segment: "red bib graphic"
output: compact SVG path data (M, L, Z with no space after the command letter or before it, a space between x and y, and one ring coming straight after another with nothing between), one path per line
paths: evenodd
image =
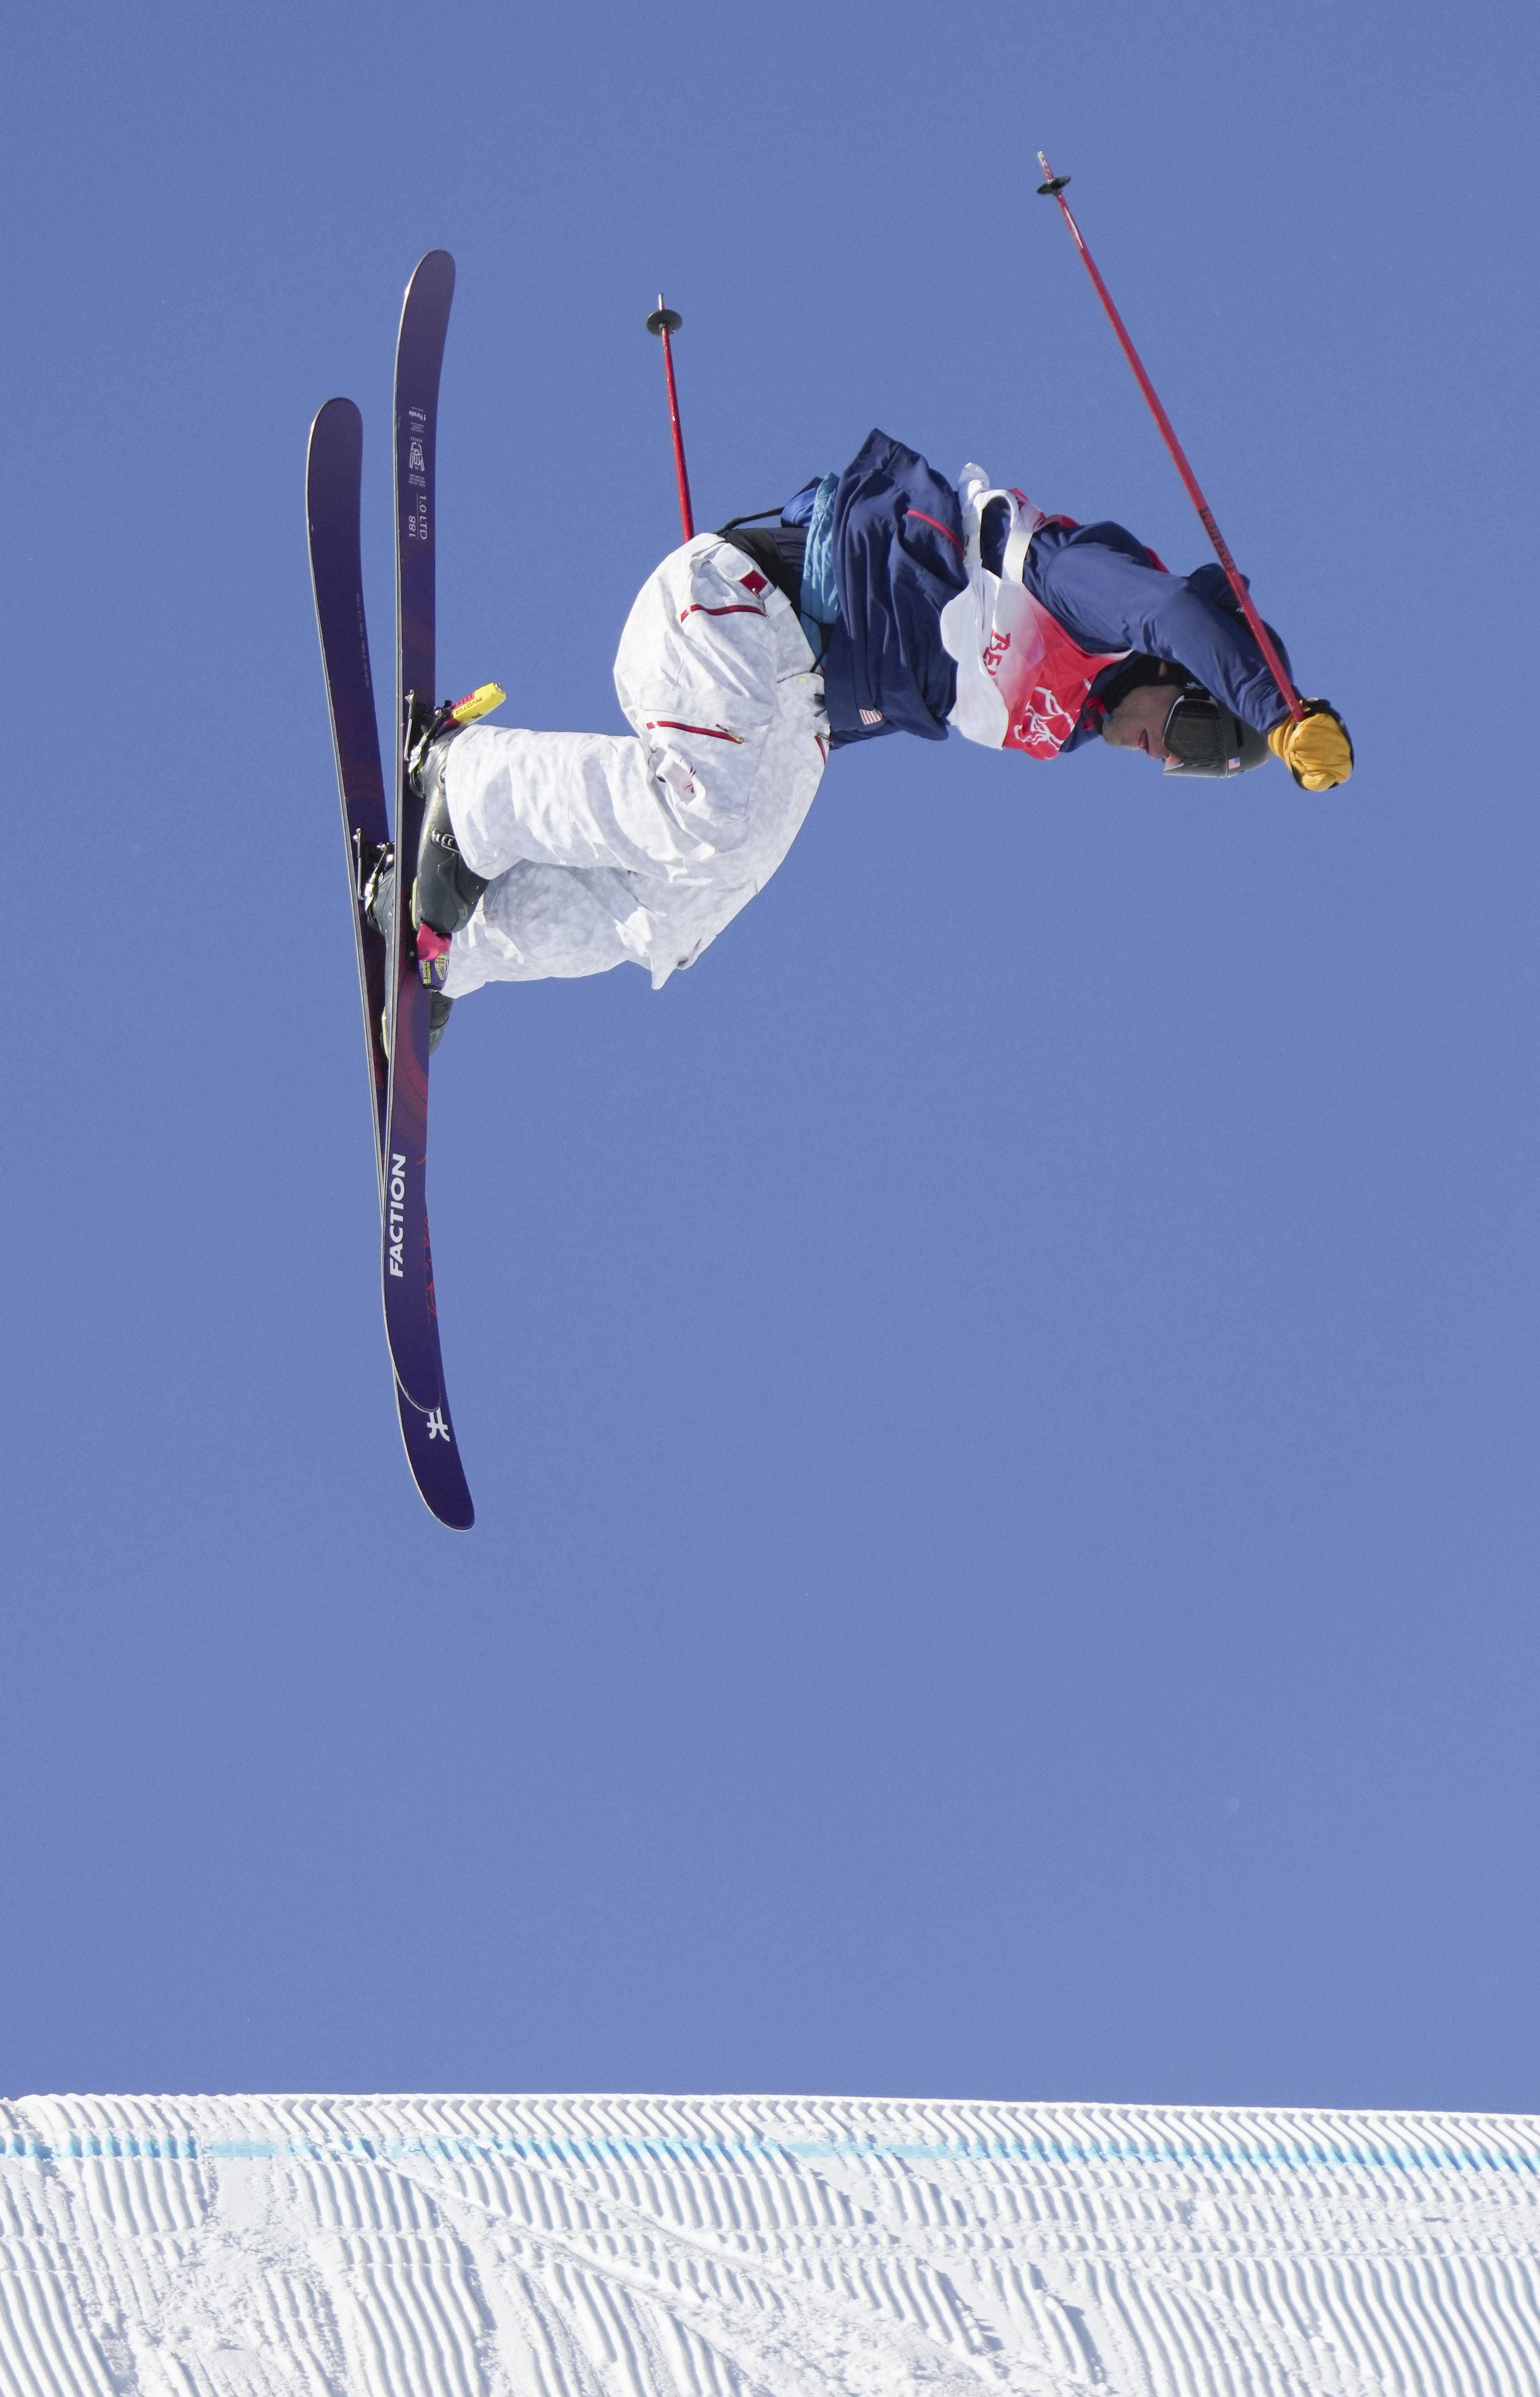
M1020 580L1030 540L1047 518L1019 490L990 488L980 467L965 467L959 494L968 537L969 585L941 613L943 643L957 663L957 696L949 720L969 739L989 746L1020 750L1045 761L1057 756L1073 732L1092 683L1105 666L1129 652L1092 653L1083 649ZM1000 576L984 568L980 554L980 529L984 507L996 499L1005 502L1011 516Z

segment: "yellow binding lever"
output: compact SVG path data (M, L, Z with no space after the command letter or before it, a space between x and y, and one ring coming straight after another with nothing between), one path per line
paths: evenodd
M503 703L507 694L502 686L489 681L445 709L445 718L448 722L462 726L476 721Z

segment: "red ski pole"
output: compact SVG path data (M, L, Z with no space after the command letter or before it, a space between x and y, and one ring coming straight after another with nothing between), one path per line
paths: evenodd
M1303 722L1305 712L1272 639L1259 615L1172 425L1062 193L1071 178L1054 175L1043 153L1038 154L1047 181L1038 188L1039 194L1055 198L1180 475L1232 586L1249 625L1295 722Z
M671 345L671 334L682 327L682 319L678 313L666 307L660 292L658 308L646 320L648 330L662 339L664 361L670 418L684 537L687 542L694 537L692 508L681 432Z

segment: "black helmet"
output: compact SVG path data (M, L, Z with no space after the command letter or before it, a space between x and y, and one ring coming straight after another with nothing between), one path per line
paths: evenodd
M1164 769L1166 774L1223 779L1259 766L1269 754L1265 736L1254 730L1179 665L1149 654L1135 653L1097 687L1104 721L1131 692L1144 685L1164 683L1171 689L1173 700L1164 726L1164 745L1174 754Z
M1168 775L1223 779L1255 769L1270 755L1266 738L1197 683L1188 681L1178 693L1164 727L1164 745L1173 754L1162 770Z

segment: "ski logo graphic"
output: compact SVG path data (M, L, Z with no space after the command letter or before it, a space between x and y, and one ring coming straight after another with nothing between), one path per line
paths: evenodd
M440 1406L426 1416L426 1426L430 1440L441 1438L448 1443L452 1445L451 1434Z
M409 508L405 519L407 537L425 543L428 538L428 515L425 454L427 419L425 410L414 408L408 411L411 422L408 431L408 479L418 493L415 502Z
M406 1160L403 1155L392 1153L388 1195L388 1264L390 1275L404 1279L403 1252Z

